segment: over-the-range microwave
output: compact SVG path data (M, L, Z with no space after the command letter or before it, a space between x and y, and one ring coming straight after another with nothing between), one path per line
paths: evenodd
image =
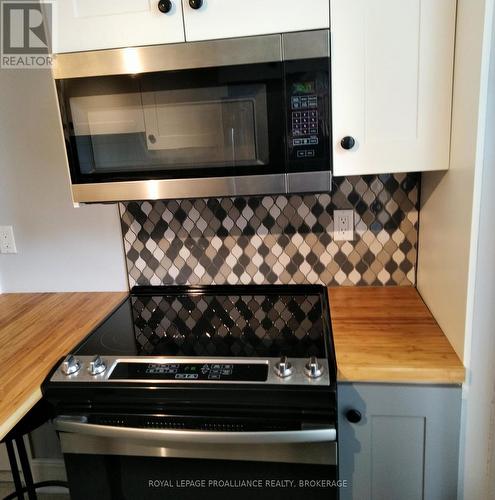
M329 191L331 186L330 40L328 29L209 41L60 54L55 57L53 72L57 88L74 202L109 202L113 201L314 192Z

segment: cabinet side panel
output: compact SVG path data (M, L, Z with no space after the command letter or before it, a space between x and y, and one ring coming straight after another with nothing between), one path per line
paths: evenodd
M485 11L485 0L459 0L458 5L452 123L452 135L450 168L447 173L423 173L422 180L417 285L419 292L458 355L463 361L468 293L469 264L471 256L470 247L473 207L474 179L476 164L481 158L477 155L478 127L479 114L484 104L479 100L487 48L483 46Z

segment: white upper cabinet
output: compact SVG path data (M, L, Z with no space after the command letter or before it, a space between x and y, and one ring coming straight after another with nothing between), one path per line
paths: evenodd
M329 24L329 0L248 0L183 0L184 21L187 41L193 41L225 38L328 28Z
M334 176L448 169L449 160L456 0L331 0L332 84Z
M54 53L59 53L138 46L179 42L184 42L184 33L181 0L98 0L55 0L54 34Z

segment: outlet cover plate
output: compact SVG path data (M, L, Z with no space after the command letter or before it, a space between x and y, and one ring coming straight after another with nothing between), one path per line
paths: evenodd
M334 210L334 241L352 241L354 238L354 210Z
M12 226L0 226L0 253L5 254L13 254L17 253Z

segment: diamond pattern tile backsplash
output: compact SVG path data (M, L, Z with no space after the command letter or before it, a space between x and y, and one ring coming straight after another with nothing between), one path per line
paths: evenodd
M179 284L318 283L329 285L415 285L420 174L386 174L373 176L334 178L332 194L319 194L131 202L120 203L121 217L130 286L139 285ZM333 213L334 209L355 209L355 241L338 242L333 240Z

